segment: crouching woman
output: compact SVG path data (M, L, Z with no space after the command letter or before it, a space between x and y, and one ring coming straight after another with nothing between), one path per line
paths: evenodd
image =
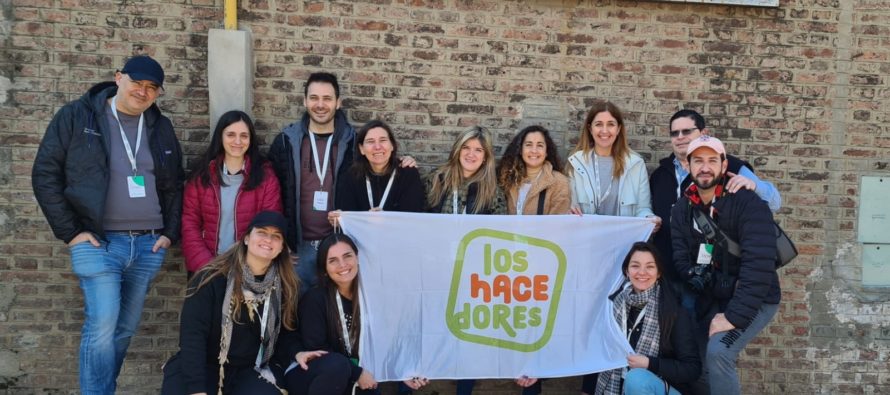
M285 241L286 221L278 212L265 211L257 214L250 223L244 236L231 248L200 269L192 279L188 288L181 315L180 338L180 351L165 364L162 394L282 394L274 372L296 360L306 360L323 355L323 352L298 352L301 348L296 329L296 311L298 283L291 264Z
M310 348L324 350L329 353L300 366L289 369L285 377L287 389L290 393L314 395L334 395L354 393L377 394L377 382L372 372L361 367L359 359L360 316L358 284L359 280L358 250L352 239L345 235L334 233L322 240L318 247L317 272L319 284L305 295L299 304L299 318L302 343ZM405 385L412 389L418 389L427 383L427 379L418 378L404 381ZM358 387L357 391L353 392L353 387Z
M599 394L674 394L687 393L687 386L697 380L701 372L701 363L694 335L692 320L680 306L670 287L661 280L664 269L653 244L638 241L632 247L622 263L622 270L630 284L613 294L613 313L634 351L627 359L630 370L623 368L602 372L595 382L586 376L584 392Z

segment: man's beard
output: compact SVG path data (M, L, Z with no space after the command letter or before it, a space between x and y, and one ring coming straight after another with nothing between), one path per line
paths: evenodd
M714 187L723 181L723 174L721 173L711 178L711 181L706 183L701 183L697 177L693 177L693 182L700 190L702 189L706 190Z

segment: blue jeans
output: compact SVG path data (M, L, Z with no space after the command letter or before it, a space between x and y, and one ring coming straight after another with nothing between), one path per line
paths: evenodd
M155 254L151 250L159 236L150 234L134 236L124 233L110 233L106 235L108 241L100 241L100 247L94 247L88 242L78 243L70 248L73 272L77 275L84 295L84 318L79 355L79 377L82 394L113 394L116 388L116 379L119 374L129 343L139 324L145 298L151 282L160 268L167 250L162 248Z
M707 380L711 394L731 395L740 394L741 390L736 365L739 353L769 324L778 309L778 304L762 304L752 322L744 329L734 329L729 331L718 333L710 337L707 344L703 375Z
M647 369L637 368L633 368L626 373L624 381L623 392L626 395L660 395L664 394L675 395L681 395L680 392L666 384L663 379Z
M297 264L295 269L300 281L300 297L310 289L316 285L317 281L316 269L317 249L308 241L303 240L299 243L297 252L298 256Z

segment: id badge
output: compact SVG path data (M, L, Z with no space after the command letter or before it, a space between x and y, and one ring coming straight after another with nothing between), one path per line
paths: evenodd
M144 176L128 176L127 181L129 197L132 198L141 198L146 196L146 192Z
M313 204L313 209L317 211L328 211L328 192L324 191L317 191L314 193Z
M713 245L708 243L702 243L700 245L697 259L696 263L700 265L706 265L711 264L712 260L713 249Z

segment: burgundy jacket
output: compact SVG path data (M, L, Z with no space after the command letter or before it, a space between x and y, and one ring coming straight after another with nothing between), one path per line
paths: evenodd
M182 222L182 249L187 270L192 272L196 271L209 262L217 254L219 225L221 207L219 175L216 170L216 160L210 163L210 187L205 187L198 178L193 178L186 183L184 192ZM236 229L236 240L240 240L246 231L250 222L257 213L266 210L282 212L279 182L270 164L266 162L263 166L264 175L263 182L253 190L245 190L245 185L251 170L249 161L246 161L244 171L245 179L236 197L235 217Z

